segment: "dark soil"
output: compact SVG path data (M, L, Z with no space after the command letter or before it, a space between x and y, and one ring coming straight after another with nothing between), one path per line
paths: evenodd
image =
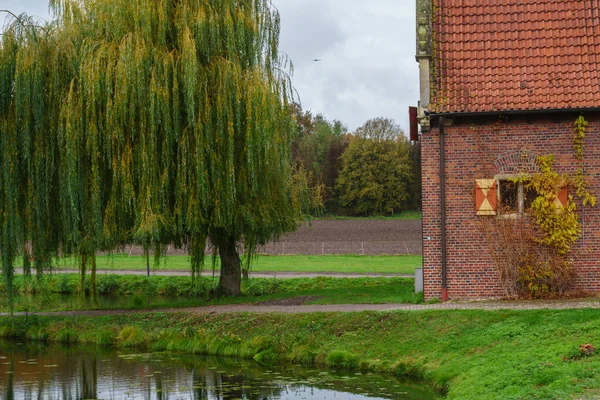
M420 220L318 220L311 223L305 223L295 232L283 236L279 241L270 243L258 249L259 253L270 255L337 255L350 254L373 255L422 254L422 226ZM136 246L123 249L131 255L142 255L142 249ZM168 247L167 254L188 254L183 250ZM211 249L207 248L208 255Z
M262 250L267 254L274 255L307 254L305 255L346 254L381 255L386 254L422 254L422 226L420 220L317 220L310 224L306 223L295 232L282 237L279 242L269 244Z
M295 232L283 237L281 241L310 242L336 242L359 241L379 242L402 241L421 241L421 230L422 226L420 220L318 220L311 223L312 224L305 223Z

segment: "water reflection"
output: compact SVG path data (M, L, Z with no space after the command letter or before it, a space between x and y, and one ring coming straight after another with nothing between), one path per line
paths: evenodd
M19 399L149 399L163 400L178 399L223 400L244 399L253 400L288 399L423 399L436 398L435 393L426 387L372 374L340 374L324 371L294 367L286 367L266 369L254 363L242 363L229 359L217 359L168 353L134 354L80 347L75 348L47 347L0 342L0 398L8 400Z

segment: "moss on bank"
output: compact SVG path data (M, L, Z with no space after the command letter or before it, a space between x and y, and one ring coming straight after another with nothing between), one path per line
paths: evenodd
M582 354L580 344L600 345L600 312L585 309L553 311L472 311L379 312L304 314L227 314L221 315L151 314L93 317L38 317L0 318L0 335L65 343L89 343L120 348L131 347L156 351L168 350L199 354L223 355L254 359L261 362L288 362L349 370L374 371L421 378L441 389L448 388L448 398L568 398L600 388L600 358L595 352Z

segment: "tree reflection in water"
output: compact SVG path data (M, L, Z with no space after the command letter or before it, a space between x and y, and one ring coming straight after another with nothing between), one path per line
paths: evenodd
M284 371L275 367L270 371L254 363L243 363L230 359L217 359L168 353L122 354L111 350L80 347L74 348L27 346L4 342L0 342L0 393L5 400L22 399L130 399L164 400L184 398L199 400L226 400L241 399L254 400L311 398L317 396L322 399L345 398L359 400L368 398L420 399L437 398L436 394L426 386L398 381L394 378L371 375L338 374L290 367Z

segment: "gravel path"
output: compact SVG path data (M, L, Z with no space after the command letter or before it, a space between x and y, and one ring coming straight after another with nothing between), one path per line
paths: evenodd
M293 305L285 306L279 305L257 304L226 305L180 308L174 308L143 310L101 310L29 313L42 316L100 316L145 313L191 313L195 314L250 313L289 313L287 314L322 312L350 312L373 311L413 311L436 310L536 310L545 309L554 310L591 308L600 310L600 300L596 298L583 299L546 301L492 301L470 302L450 302L439 304L347 304L327 305ZM0 316L8 316L8 313L0 313ZM25 313L15 313L15 315L25 315Z

